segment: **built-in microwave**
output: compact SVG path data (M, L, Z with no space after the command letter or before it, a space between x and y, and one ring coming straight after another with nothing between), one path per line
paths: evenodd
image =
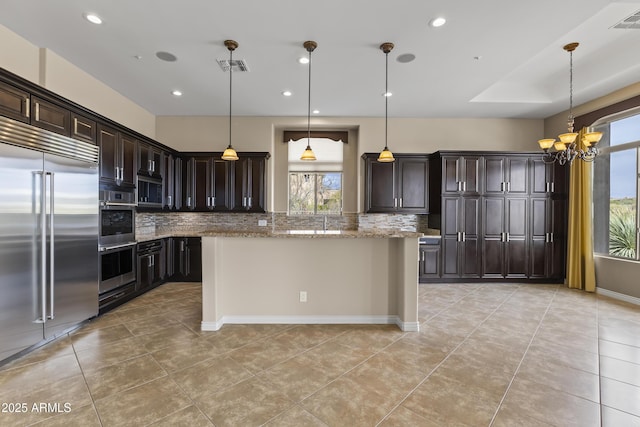
M158 207L163 207L163 196L162 181L158 179L151 177L140 175L139 174L137 182L137 200L139 206Z

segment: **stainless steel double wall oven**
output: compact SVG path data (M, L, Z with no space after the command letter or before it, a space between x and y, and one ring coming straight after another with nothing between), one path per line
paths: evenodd
M135 192L129 191L100 190L100 215L99 238L100 266L100 281L99 290L101 297L113 290L136 280L136 267L135 214L136 201Z

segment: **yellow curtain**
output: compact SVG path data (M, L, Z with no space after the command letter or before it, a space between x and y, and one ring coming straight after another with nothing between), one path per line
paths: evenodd
M593 251L592 185L592 164L576 158L570 167L570 178L568 222L567 269L566 285L570 288L583 289L589 292L595 292L596 287ZM583 128L578 134L576 143L581 149L585 149L582 139L587 129Z

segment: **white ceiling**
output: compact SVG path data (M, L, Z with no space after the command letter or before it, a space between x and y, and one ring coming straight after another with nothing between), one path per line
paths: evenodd
M180 0L1 0L0 23L40 47L47 47L156 115L228 115L229 79L215 61L230 56L222 41L234 38L239 44L233 59L245 59L251 72L233 74L233 114L252 116L307 116L308 66L297 63L299 57L308 55L302 45L305 40L314 40L319 44L312 57L312 108L320 110L320 116L384 116L384 55L378 46L385 41L396 44L389 56L389 117L477 117L544 118L568 108L569 55L561 48L568 42L581 42L574 54L574 106L640 81L640 31L610 28L640 9L640 0L609 1L605 0L407 0L391 1L371 0ZM83 20L84 12L96 12L105 22L98 26ZM154 53L167 51L177 56L177 62L161 62ZM445 16L448 24L436 30L427 24L437 16ZM396 61L398 54L413 53L417 59L405 64ZM170 93L177 88L185 94L178 99ZM294 95L286 99L280 92L290 89Z

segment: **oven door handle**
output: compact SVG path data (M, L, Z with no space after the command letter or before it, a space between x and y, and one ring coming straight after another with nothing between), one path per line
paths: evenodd
M101 201L101 206L106 207L114 206L123 207L137 207L137 204L133 203L125 203L113 202L109 202L103 201L102 203Z
M138 243L136 242L129 242L131 243L120 244L122 245L104 246L99 246L98 249L99 252L104 252L112 250L125 248L128 247L134 246Z

